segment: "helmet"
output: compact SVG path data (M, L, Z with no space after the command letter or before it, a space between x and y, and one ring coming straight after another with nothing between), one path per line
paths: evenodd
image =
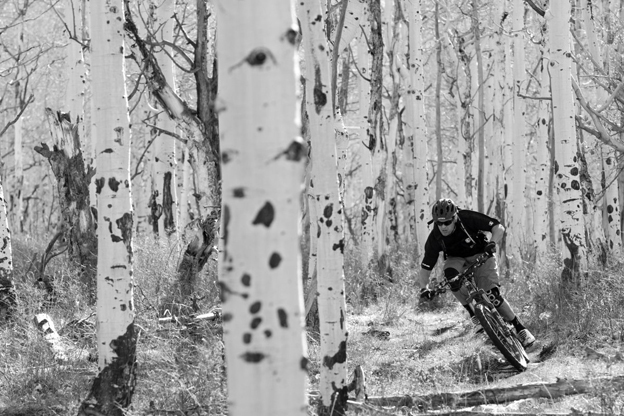
M432 208L432 216L434 221L443 221L452 219L457 213L458 209L454 202L451 199L445 198L437 201Z

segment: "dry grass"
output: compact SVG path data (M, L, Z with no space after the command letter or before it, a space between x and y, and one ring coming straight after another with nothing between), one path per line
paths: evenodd
M570 291L559 286L557 261L524 270L503 279L503 292L539 339L539 345L532 355L538 361L539 352L550 346L557 347L545 361L520 374L507 371L498 354L485 340L469 331L465 311L447 294L432 307L419 306L413 280L419 266L410 247L394 250L390 260L392 273L382 275L373 267L360 267L358 253L348 251L345 270L348 297L349 369L361 364L366 374L369 396L415 395L552 381L555 377L590 378L624 374L624 364L616 360L604 360L619 351L624 335L624 283L617 268L592 271L581 287ZM141 332L138 342L138 382L130 415L159 414L158 409L200 415L227 415L223 341L220 323L207 321L193 328L157 323L159 304L174 287L180 248L155 243L151 238L135 241L136 323ZM93 314L75 273L62 256L55 258L46 271L54 279L56 291L52 298L35 284L38 276L33 258L44 251L45 242L14 239L15 275L19 293L19 315L12 324L0 328L0 407L65 409L66 414L73 414L86 395L97 370L97 363L87 359L66 363L56 363L50 349L32 323L33 314L43 311L51 315L59 332L77 347L94 353L94 327L76 328L71 322ZM616 414L624 410L622 393L604 390L590 396L584 395L563 400L526 400L506 407L507 411L518 410L529 412L533 409L561 411L572 408ZM196 308L204 312L219 304L215 283L217 262L211 261L202 273ZM310 396L317 397L319 370L318 341L308 336ZM588 357L585 347L590 347L605 355ZM310 406L309 414L314 415L316 410Z

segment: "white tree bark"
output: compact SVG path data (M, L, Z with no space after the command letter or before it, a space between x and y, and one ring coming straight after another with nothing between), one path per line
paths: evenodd
M549 222L550 223L548 204L549 193L550 157L550 151L548 147L549 138L550 110L550 101L539 100L537 111L536 134L536 169L534 203L533 239L536 252L536 260L544 259L551 243ZM550 93L550 81L547 67L548 63L543 58L538 74L538 78L541 83L540 96L547 97Z
M124 9L122 1L94 3L91 10L92 48L91 72L92 76L93 106L92 110L95 138L98 142L97 163L98 169L95 179L98 196L97 330L98 360L99 373L93 384L90 394L80 407L79 416L98 412L109 415L122 415L124 408L130 405L135 386L136 352L136 335L134 326L132 242L133 218L130 191L130 150L131 138L125 82L124 45Z
M491 175L491 190L496 204L501 203L505 198L505 178L503 156L504 139L506 127L504 123L504 107L512 104L507 100L508 91L505 87L505 70L506 57L510 52L510 41L509 32L511 19L508 15L509 8L509 0L495 2L496 7L493 14L494 24L496 28L494 46L493 72L492 127L492 134L490 159Z
M485 103L486 83L484 63L482 51L482 45L479 12L479 0L472 0L472 30L474 37L475 59L476 66L474 73L476 81L473 85L476 90L477 104L475 122L476 148L478 161L475 162L473 157L473 165L476 169L475 179L476 193L473 198L476 202L476 207L478 211L485 212L485 203L487 183L486 165L485 128L487 114L486 113Z
M620 227L621 216L619 195L618 188L618 182L616 178L618 172L616 160L616 152L607 146L603 146L603 170L605 177L606 189L604 189L603 220L608 248L610 251L610 257L615 260L620 259L623 251L622 242L622 237Z
M11 310L15 304L16 299L13 278L13 272L11 235L7 217L7 207L4 195L1 180L0 182L0 272L0 323L11 315Z
M579 168L576 162L576 141L574 100L571 82L571 44L569 23L570 19L570 4L566 1L556 1L550 3L550 9L545 13L549 25L550 69L554 130L555 134L555 165L556 184L560 212L557 229L563 241L562 254L564 262L564 277L571 279L578 277L579 270L586 270L586 260L585 256L586 246L584 232L583 215L579 176Z
M503 75L502 97L504 103L502 111L502 122L503 126L502 147L503 181L503 193L505 196L504 217L505 225L509 223L511 214L510 213L511 208L508 199L510 194L509 190L512 186L513 177L512 171L513 159L513 136L514 110L513 106L515 93L513 79L513 49L511 36L505 36L504 47L506 52L504 56L504 63L502 71ZM508 249L506 241L505 246L505 261L507 258L507 253L513 254L513 249ZM511 0L508 4L513 4ZM506 19L510 20L511 16Z
M23 208L23 189L24 185L23 162L23 116L16 121L14 128L14 168L12 201L10 213L14 227L18 232L22 232L24 227Z
M86 125L84 121L85 87L87 80L82 43L84 39L83 33L84 29L84 0L68 0L69 19L66 23L71 31L69 42L67 48L67 57L68 79L65 97L65 102L66 108L70 115L70 121L78 126L81 149L86 166L93 164L93 157L92 148L90 140L91 136L86 134ZM92 206L96 201L91 201Z
M166 111L162 109L157 118L158 136L155 141L152 162L152 195L151 200L154 223L154 232L161 237L165 238L176 231L178 222L178 211L176 189L176 167L175 140L165 132L175 132L177 123L169 117ZM153 29L156 40L162 45L154 54L168 85L175 90L175 81L171 47L164 42L173 42L173 31L175 7L175 0L153 0L152 6L155 10Z
M462 207L468 207L465 182L464 180L466 167L464 158L467 147L463 129L463 117L462 98L464 81L461 69L461 65L453 44L449 36L446 34L440 37L441 47L441 53L445 50L451 51L448 56L452 63L452 67L456 68L456 86L454 90L454 94L455 110L453 115L455 120L455 129L456 143L452 147L450 159L454 162L450 166L455 168L448 169L454 172L451 177L456 178L455 187L455 196L453 199L455 203ZM426 218L429 218L431 214L428 209ZM436 190L436 198L440 195L440 191ZM436 97L436 113L438 112L437 105L438 100ZM436 125L439 124L437 120L439 116L436 116ZM446 33L443 29L440 33ZM436 136L436 142L438 141Z
M360 251L362 265L366 268L372 258L374 241L373 202L374 184L371 153L367 147L368 141L368 112L371 94L370 85L370 72L371 65L367 38L370 32L370 26L368 17L369 11L367 3L362 12L362 16L360 20L361 30L357 43L357 66L359 74L358 80L359 110L358 108L359 141L358 151L362 165L361 182L362 180L361 191L362 210L360 215L361 231Z
M178 147L179 153L182 153L182 157L178 160L183 163L177 163L179 168L177 172L181 173L182 180L177 183L178 192L177 192L179 211L178 223L180 224L180 228L184 228L190 221L190 215L189 211L191 210L189 203L189 195L191 187L191 166L188 160L189 158L189 148L185 145Z
M339 197L337 169L337 154L335 138L335 123L330 101L330 62L328 54L328 46L323 25L316 24L317 17L324 16L319 0L311 0L305 3L297 2L296 10L301 26L304 51L305 49L306 106L309 122L312 166L311 183L308 191L312 193L312 202L317 205L314 210L316 217L311 223L311 238L317 238L317 283L320 336L320 355L322 357L319 389L324 409L345 407L344 398L340 393L346 388L347 378L346 346L347 342L346 310L344 276L344 252L343 208Z
M215 6L218 21L217 36L217 52L220 78L219 93L221 147L223 158L223 202L222 225L223 247L220 253L220 282L223 302L224 330L230 415L306 415L306 399L307 361L303 332L302 293L298 228L305 153L305 147L297 140L296 109L295 46L296 32L290 3L277 0L249 2L236 2L221 0Z
M507 197L509 201L509 213L506 223L509 230L506 239L506 253L509 260L513 260L517 265L520 260L520 250L528 236L525 233L526 218L525 214L526 208L525 190L526 184L526 154L528 150L526 135L525 104L524 99L520 96L526 80L525 71L524 30L524 2L520 0L514 0L513 7L512 27L513 39L513 120L511 149L512 155L511 178L508 182L508 190Z
M400 39L407 44L400 50L398 66L405 85L403 98L405 107L404 124L405 142L403 146L403 178L406 197L410 208L408 216L409 234L414 240L417 248L421 250L428 235L427 220L429 216L427 159L428 155L427 130L425 109L424 90L425 86L424 75L422 26L422 0L408 0L403 2L405 8L408 12L408 34ZM409 55L409 61L402 56L406 51ZM415 257L420 259L421 255L417 252Z
M608 146L602 145L600 154L602 175L606 186L601 204L602 227L611 259L621 259L622 251L622 241L620 229L620 218L618 182L613 177L618 174L614 158L614 150ZM597 66L600 72L605 73L604 60L599 41L595 24L598 6L587 0L581 0L580 6L584 30L587 40L587 48L592 60L592 65ZM598 85L595 91L596 102L602 107L608 99L607 91Z

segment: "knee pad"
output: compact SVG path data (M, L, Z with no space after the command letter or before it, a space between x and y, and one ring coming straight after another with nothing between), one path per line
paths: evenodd
M504 299L500 293L499 287L495 287L485 292L489 301L497 308L503 304L504 300Z
M444 273L445 277L450 284L450 288L452 292L456 292L460 290L461 289L461 285L460 281L456 281L450 282L451 280L459 274L459 271L453 268L446 268L448 269L444 269Z

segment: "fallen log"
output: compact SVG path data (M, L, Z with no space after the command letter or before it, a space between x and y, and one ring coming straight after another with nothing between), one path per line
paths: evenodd
M41 312L40 314L35 315L34 322L37 327L43 334L45 341L49 344L55 359L62 362L72 361L87 360L90 355L88 351L78 348L70 342L59 335L50 316Z
M365 403L380 406L405 406L411 408L416 406L421 410L438 409L445 407L456 408L464 408L487 404L500 404L528 398L544 398L553 399L571 395L589 393L601 389L605 390L622 391L624 387L624 375L610 378L585 379L575 380L560 379L553 383L536 383L500 388L492 388L473 391L454 393L438 393L420 396L368 397Z
M22 407L12 407L4 408L0 407L0 414L4 416L56 416L64 414L68 414L68 409L62 406L31 405L29 405Z
M539 416L607 416L603 413L573 411L568 413L556 412L537 412L533 411L529 413L525 412L518 412L498 411L494 412L490 411L463 410L443 411L435 411L423 413L410 413L409 409L401 409L401 414L424 416L536 416L537 413ZM355 409L361 416L396 416L397 412L384 409L379 409L365 403L348 400L347 403L350 408Z
M159 318L158 322L162 324L169 323L175 323L179 324L186 325L193 322L198 322L204 320L214 320L218 319L221 315L220 310L215 310L210 312L202 314L196 315L192 315L187 317L183 316L170 316Z

